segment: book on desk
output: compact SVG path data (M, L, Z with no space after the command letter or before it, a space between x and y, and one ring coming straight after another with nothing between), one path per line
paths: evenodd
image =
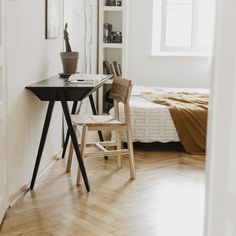
M90 74L73 74L69 77L68 82L73 83L83 84L96 85L98 83L99 83L105 79L106 79L106 75Z

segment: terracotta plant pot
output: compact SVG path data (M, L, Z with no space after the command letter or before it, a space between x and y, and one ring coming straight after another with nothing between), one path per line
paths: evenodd
M77 66L79 55L79 53L77 52L62 52L60 53L63 67L63 70L64 74L72 74L77 72L76 69L77 71Z

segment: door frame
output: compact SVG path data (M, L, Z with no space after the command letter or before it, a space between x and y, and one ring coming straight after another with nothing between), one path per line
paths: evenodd
M1 30L0 35L0 92L1 96L0 98L1 102L0 113L1 113L0 118L0 151L1 149L0 161L1 165L0 166L0 225L2 221L2 220L9 205L7 182L7 146L6 139L7 141L6 122L6 110L7 106L6 93L6 41L5 22L6 4L5 0L1 0L0 5L0 26Z
M236 19L235 12L236 2L231 0L216 0L216 21L214 49L211 71L212 81L211 87L212 91L209 110L208 135L208 143L206 163L206 193L205 216L205 236L232 236L236 235L236 150L236 100L236 52L235 48L236 36L236 28L231 25Z

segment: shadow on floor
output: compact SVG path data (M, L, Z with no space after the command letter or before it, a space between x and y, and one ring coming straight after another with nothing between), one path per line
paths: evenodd
M151 150L156 151L154 150L163 151L172 151L181 152L185 152L183 147L181 143L179 142L159 143L161 142L148 143L144 143L136 142L132 145L134 145L135 150Z

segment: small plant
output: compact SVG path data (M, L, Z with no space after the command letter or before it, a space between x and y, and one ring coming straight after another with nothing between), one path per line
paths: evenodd
M69 40L69 34L67 30L68 26L68 23L65 23L64 36L66 51L67 52L72 52Z
M77 69L77 65L79 56L79 52L73 51L72 52L71 46L69 40L69 34L67 30L68 28L68 23L65 23L64 33L65 47L65 52L61 52L60 54L62 62L63 68L63 72L62 76L66 76L62 78L68 78L68 75L76 73Z

